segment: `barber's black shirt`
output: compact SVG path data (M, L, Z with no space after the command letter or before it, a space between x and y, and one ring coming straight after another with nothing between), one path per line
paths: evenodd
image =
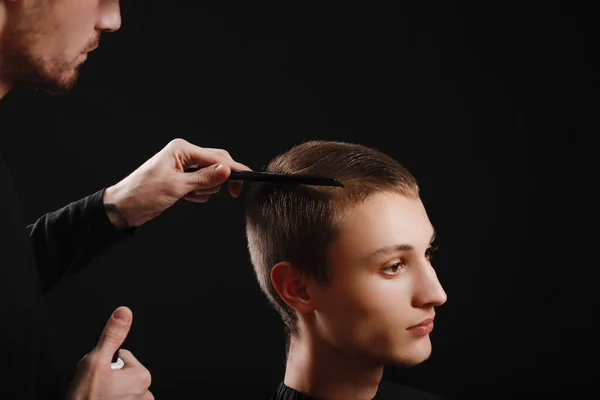
M444 397L409 387L395 384L388 382L382 381L379 386L377 394L372 400L446 400ZM275 392L272 396L270 400L326 400L324 399L318 399L297 391L287 386L282 381Z
M61 281L80 270L94 258L115 242L130 235L133 230L119 231L113 226L104 210L102 190L39 218L34 224L26 226L22 218L19 200L13 182L0 153L0 400L54 399L58 389L52 385L53 373L51 366L52 344L45 333L47 324L44 308L44 294ZM40 202L45 197L40 193Z

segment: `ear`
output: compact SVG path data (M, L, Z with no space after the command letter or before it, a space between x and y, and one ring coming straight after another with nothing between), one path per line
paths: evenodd
M313 301L308 290L308 278L304 275L289 262L280 262L271 269L271 282L281 298L292 308L301 313L306 313L314 310Z

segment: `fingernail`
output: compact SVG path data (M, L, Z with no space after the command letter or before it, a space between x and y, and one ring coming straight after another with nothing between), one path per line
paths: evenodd
M118 321L122 323L126 324L130 322L129 314L123 309L119 308L113 314L113 318Z
M223 168L223 165L222 164L218 164L215 169L216 172L220 172Z

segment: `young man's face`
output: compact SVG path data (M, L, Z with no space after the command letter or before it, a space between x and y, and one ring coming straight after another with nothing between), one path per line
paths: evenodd
M442 305L447 297L429 260L434 230L420 199L410 199L396 194L379 193L372 196L365 202L349 211L338 236L328 249L331 266L331 283L324 286L313 284L311 292L315 298L317 323L321 336L331 344L348 352L377 362L404 365L415 365L427 359L432 351L429 334L423 330L408 329L435 315L434 307Z
M31 84L47 90L59 92L73 88L78 76L78 69L87 58L87 53L98 46L101 31L114 31L120 28L121 21L119 0L3 0L7 18L1 40L2 55L1 66L4 79L17 83Z

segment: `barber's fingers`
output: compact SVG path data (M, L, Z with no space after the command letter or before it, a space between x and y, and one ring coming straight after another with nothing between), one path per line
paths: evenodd
M223 161L233 169L238 170L252 170L247 166L234 160L228 151L223 149L215 148L210 148L204 147L203 149L213 154L216 160Z
M200 167L197 171L184 174L182 178L186 187L186 192L190 192L194 190L203 189L223 183L228 179L232 170L251 170L248 166L235 161L227 151L222 149L207 148L203 148L194 145L184 140L173 140L170 147L175 154L179 154L182 166L185 169L193 167Z
M232 197L237 198L240 194L242 189L243 183L244 182L240 181L230 180L228 183L229 194L230 193Z
M231 173L231 168L227 165L223 163L217 163L201 168L194 172L187 173L184 175L186 178L189 191L204 190L220 185L228 179Z
M194 202L201 203L207 202L212 194L215 194L219 192L221 188L221 184L216 186L205 189L196 190L187 194L183 199Z
M122 359L124 363L123 370L128 369L138 368L141 367L145 368L129 350L124 349L120 349L119 352L119 358L121 358Z
M232 180L228 182L228 189L231 196L236 198L240 195L243 185L243 181L238 181ZM216 153L227 159L232 163L236 163L227 151L221 149L207 148L205 149ZM238 163L236 164L228 164L237 167L233 169L241 171L250 171L251 169L245 165Z
M164 148L163 152L165 152L170 156L176 156L176 158L180 160L184 168L187 168L195 164L203 167L214 164L221 163L227 164L231 168L237 170L250 170L249 167L241 163L234 161L229 152L223 149L211 148L204 148L193 144L183 139L174 139Z
M133 313L128 307L123 306L116 309L108 320L96 346L92 351L96 354L101 362L106 361L108 365L112 360L114 354L122 344L126 338L132 325Z
M217 173L218 165L213 165L196 171L191 174L200 174L199 176L195 176L193 182L197 188L188 194L191 198L186 198L187 200L199 202L205 202L207 198L198 198L194 199L193 195L200 196L198 195L215 194L221 190L222 185L231 173L226 171L225 167ZM228 183L228 192L234 197L238 197L242 191L243 181L230 180ZM210 188L206 186L212 183L216 184ZM212 174L216 174L217 175L209 176Z
M219 184L219 185L212 187L204 189L199 189L192 192L189 194L198 196L205 195L210 195L218 193L221 189L222 185Z
M184 195L184 199L191 202L200 203L205 203L209 200L210 196L211 195L199 195L189 194L185 196Z
M134 355L129 350L121 349L118 356L124 361L124 365L120 372L126 374L128 384L137 395L145 395L152 382L152 377L150 371L140 363ZM146 399L146 397L142 396L141 399ZM147 397L150 398L154 397Z

